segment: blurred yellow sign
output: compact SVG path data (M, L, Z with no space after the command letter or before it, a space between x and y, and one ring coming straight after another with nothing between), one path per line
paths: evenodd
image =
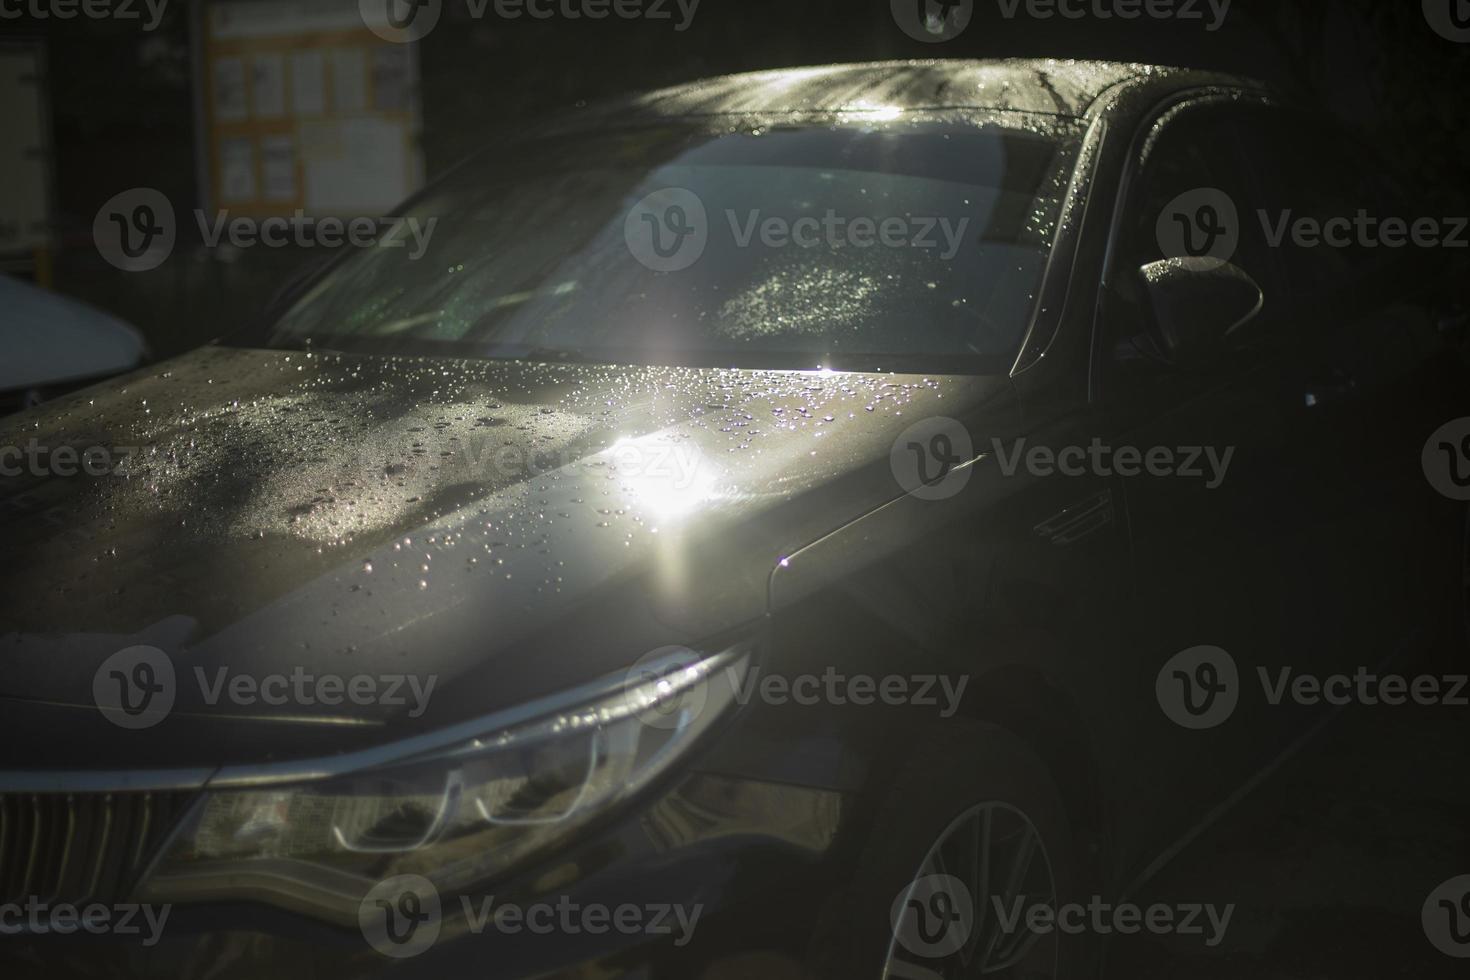
M202 6L198 67L201 173L208 208L261 218L275 215L348 216L381 214L418 189L423 183L423 165L418 143L419 123L417 53L414 43L394 43L391 31L374 30L364 21L360 4L304 0L211 0Z

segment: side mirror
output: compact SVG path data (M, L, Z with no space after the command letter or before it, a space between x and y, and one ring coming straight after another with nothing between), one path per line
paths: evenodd
M1140 269L1151 303L1158 328L1161 351L1172 363L1182 366L1203 365L1224 351L1229 339L1259 314L1264 305L1264 293L1249 274L1235 265L1207 257L1182 257L1148 263Z

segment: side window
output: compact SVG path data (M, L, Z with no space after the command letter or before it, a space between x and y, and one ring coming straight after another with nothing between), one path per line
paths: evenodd
M1112 400L1167 402L1183 399L1213 379L1219 380L1245 369L1285 342L1287 318L1277 304L1285 290L1279 261L1254 214L1260 206L1255 175L1240 146L1239 107L1231 106L1187 107L1159 123L1127 197L1102 312L1102 382ZM1159 355L1158 328L1140 270L1145 264L1203 251L1218 238L1230 262L1251 276L1266 297L1262 310L1239 339L1230 355L1205 368L1175 369Z
M1258 203L1253 174L1238 139L1238 109L1224 107L1193 108L1168 123L1158 132L1142 169L1130 213L1129 267L1135 271L1145 263L1177 256L1181 247L1192 255L1210 245L1217 234L1227 241L1228 261L1247 272L1264 290L1279 285L1279 265L1258 223L1253 223L1253 209ZM1178 238L1161 236L1160 219L1167 229L1171 224ZM1118 280L1126 278L1126 269L1118 269Z
M1288 287L1282 307L1297 315L1352 309L1357 295L1381 285L1406 249L1371 248L1354 224L1360 211L1371 218L1404 214L1398 192L1383 174L1383 167L1371 151L1338 130L1310 116L1265 107L1245 111L1240 118L1240 149L1255 174L1259 205L1241 220L1254 224L1278 254Z

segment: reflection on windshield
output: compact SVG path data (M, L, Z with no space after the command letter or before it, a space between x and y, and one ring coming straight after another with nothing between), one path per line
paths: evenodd
M395 248L370 248L341 260L273 328L269 344L394 352L440 352L474 356L781 367L953 356L998 360L1013 354L1028 323L1077 142L1075 131L1050 119L1043 125L1006 113L1003 124L879 117L768 128L688 121L526 142L475 160L412 204L404 215L434 229L420 258Z

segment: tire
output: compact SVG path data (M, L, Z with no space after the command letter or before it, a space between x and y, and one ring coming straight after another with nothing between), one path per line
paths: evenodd
M980 961L998 918L992 897L970 894L971 924L967 929L958 910L949 926L955 930L933 946L923 945L936 936L914 917L954 905L953 896L934 894L933 866L924 867L933 847L949 831L975 836L973 818L988 819L991 828L1031 826L1040 842L1035 850L1045 856L1055 903L1086 902L1082 853L1059 791L1042 760L1021 739L995 726L955 719L919 740L908 754L914 763L900 771L891 792L878 807L847 893L833 903L812 945L813 974L832 980L876 980L884 975L891 954L908 963L896 963L889 977L979 976ZM1050 934L1034 938L1024 960L987 977L1054 977L1072 980L1086 975L1090 955L1085 937ZM1030 935L1022 929L1001 933L991 965L1004 962L1006 946L1024 945ZM963 941L969 945L969 952L944 950ZM906 917L894 924L898 910L907 908ZM951 835L950 849L962 839ZM913 889L920 877L928 883ZM1035 969L1043 961L1050 969Z

